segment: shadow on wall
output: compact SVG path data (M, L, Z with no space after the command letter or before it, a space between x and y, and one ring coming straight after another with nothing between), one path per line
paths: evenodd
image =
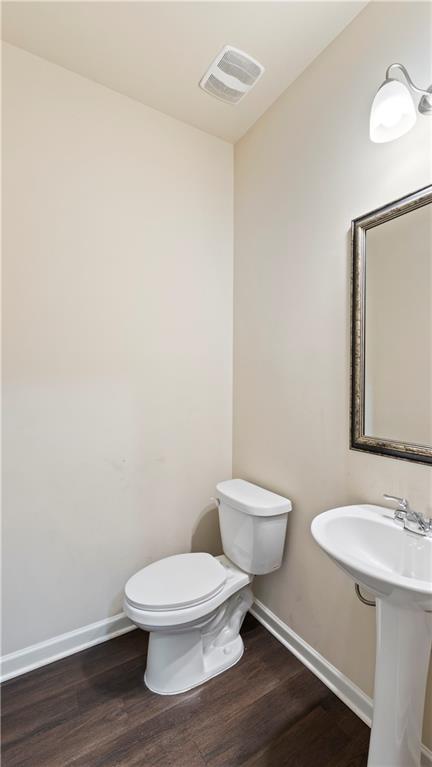
M192 534L191 547L191 552L207 552L215 556L222 554L222 545L219 524L218 511L216 505L210 504L204 508L199 517Z

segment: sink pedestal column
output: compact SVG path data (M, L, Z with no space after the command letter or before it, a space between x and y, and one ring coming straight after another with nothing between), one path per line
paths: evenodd
M419 767L423 715L428 667L432 642L432 615L414 607L402 607L377 598L376 602L377 616L377 630L376 663L373 719L368 762L368 767Z

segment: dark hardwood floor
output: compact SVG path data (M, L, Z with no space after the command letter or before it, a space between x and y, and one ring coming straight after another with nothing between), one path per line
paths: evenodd
M242 630L246 649L242 660L233 668L189 693L176 696L158 696L148 691L143 684L146 636L142 631L135 631L5 683L2 688L2 767L247 767L366 767L369 729L310 672L249 615Z

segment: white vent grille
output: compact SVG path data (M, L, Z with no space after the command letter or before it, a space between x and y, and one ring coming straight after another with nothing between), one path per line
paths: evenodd
M236 104L248 93L265 71L261 64L243 52L231 46L225 46L213 62L200 82L200 87L208 93L228 103Z

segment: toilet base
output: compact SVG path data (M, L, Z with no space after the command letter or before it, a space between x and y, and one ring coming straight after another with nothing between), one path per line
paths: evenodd
M232 643L228 655L224 653L225 648L216 648L214 653L203 672L195 677L194 681L190 680L187 686L179 689L159 689L153 686L148 678L147 669L144 675L144 681L148 689L156 694L167 695L174 695L184 693L202 684L232 667L240 660L244 652L244 647L242 639L239 635Z
M144 679L146 686L156 694L173 695L188 691L226 670L239 661L243 654L244 648L239 632L246 612L251 606L253 599L250 587L246 586L232 596L205 620L193 625L184 626L183 629L150 631L147 664Z

